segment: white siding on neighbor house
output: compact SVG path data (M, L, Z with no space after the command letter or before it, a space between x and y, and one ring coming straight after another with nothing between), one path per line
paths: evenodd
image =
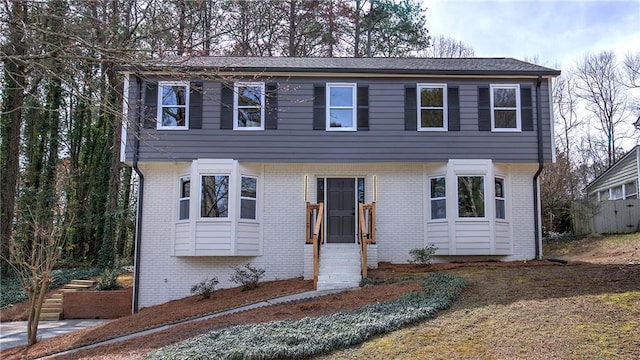
M640 146L637 146L623 158L606 171L599 179L588 185L588 189L589 195L634 181L640 181Z
M316 177L365 177L365 202L371 203L374 195L373 176L377 177L377 245L369 246L369 266L380 261L407 263L410 249L422 247L433 241L445 248L452 231L438 223L428 228L424 225L426 217L425 169L430 167L417 164L356 164L344 165L264 164L259 181L263 182L261 224L238 221L235 240L239 255L245 248L262 247L260 256L178 256L185 245L180 234L184 231L182 223L176 226L177 192L181 164L142 164L141 169L145 177L140 271L140 308L189 295L190 287L205 278L218 277L220 287L236 286L228 280L232 273L231 266L241 266L249 262L254 266L265 269L265 280L281 279L312 275L312 247L305 244L305 226L304 175L309 177L308 201L316 202ZM508 240L509 228L496 223L495 253L510 253L510 256L438 256L437 261L490 259L507 260L532 259L534 255L532 176L536 169L535 165L495 164L496 172L507 179L507 214L512 236ZM491 247L490 242L477 240L488 235L491 228L482 222L464 220L454 231L459 240L455 245L457 254L471 254ZM213 241L222 239L223 235L215 235L220 229L214 227L201 232L195 245L203 251L227 251L225 247ZM262 245L255 243L255 236L262 226Z

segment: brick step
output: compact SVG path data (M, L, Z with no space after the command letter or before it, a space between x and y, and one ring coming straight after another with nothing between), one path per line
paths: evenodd
M81 284L74 284L70 283L63 286L63 289L80 289L78 290L87 289L89 288L93 285Z
M40 320L43 321L56 321L61 319L62 312L41 312L40 315Z
M93 285L97 282L93 280L70 280L72 281L68 284L79 285L84 285L88 287L94 286Z

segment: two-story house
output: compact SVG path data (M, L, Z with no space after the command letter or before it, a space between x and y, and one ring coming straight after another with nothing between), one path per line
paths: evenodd
M367 266L374 269L379 262L407 263L410 249L436 246L436 261L533 259L541 255L537 178L544 164L554 160L550 84L559 71L509 58L424 59L408 58L287 58L195 57L164 60L150 67L125 68L125 115L129 121L123 131L123 159L140 174L140 181L134 309L188 296L191 285L208 277L217 276L222 287L233 286L228 280L233 267L248 263L266 270L266 280L298 277L315 278L318 288L356 286Z

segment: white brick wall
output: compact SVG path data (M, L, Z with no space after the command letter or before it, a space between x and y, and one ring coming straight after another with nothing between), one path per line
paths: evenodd
M424 246L423 206L424 192L424 166L420 164L316 164L312 165L294 164L268 164L264 165L263 238L263 256L251 257L176 257L171 254L178 171L189 164L147 164L141 166L145 179L142 232L140 288L139 307L145 307L190 295L190 287L199 281L216 276L220 282L219 287L236 286L229 281L233 266L241 266L248 262L266 270L265 280L283 279L301 276L312 278L312 257L311 246L305 244L305 226L304 175L309 177L308 202L316 203L316 177L364 177L366 181L366 203L372 202L373 196L372 176L377 176L377 245L369 247L369 263L383 261L407 263L410 249ZM506 257L492 257L501 260L520 260L534 258L534 250L532 177L536 167L531 165L500 165L509 169L510 191L511 220L514 243L514 254ZM442 257L437 260L477 260L477 257Z

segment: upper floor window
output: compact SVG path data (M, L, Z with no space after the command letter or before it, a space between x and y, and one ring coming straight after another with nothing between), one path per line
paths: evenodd
M329 83L326 87L327 96L326 121L326 131L353 131L357 130L357 89L356 84L340 83Z
M241 178L241 186L240 209L241 207L240 216L241 219L248 219L257 220L257 178L253 177L243 176Z
M468 218L485 217L485 201L484 176L458 176L458 216L461 218Z
M265 97L265 87L264 83L234 83L234 130L264 130L265 126L265 113L264 109Z
M633 181L626 184L625 185L625 198L628 199L637 199L638 195L636 183L637 182Z
M505 189L504 178L495 178L495 196L496 218L499 219L506 219Z
M439 219L446 219L446 181L445 177L436 177L430 179L430 198L431 218L432 220Z
M178 220L185 220L189 219L190 195L190 177L184 177L180 178L179 201L179 209Z
M520 98L520 86L516 84L514 85L491 85L491 111L492 131L521 131Z
M418 113L417 117L418 121L418 130L424 131L435 130L447 131L447 88L446 84L417 84L418 108Z
M159 82L158 100L157 129L188 129L189 107L189 82Z
M229 197L229 175L203 175L201 178L202 193L201 194L201 212L200 217L205 218L227 218L229 205L228 201Z

